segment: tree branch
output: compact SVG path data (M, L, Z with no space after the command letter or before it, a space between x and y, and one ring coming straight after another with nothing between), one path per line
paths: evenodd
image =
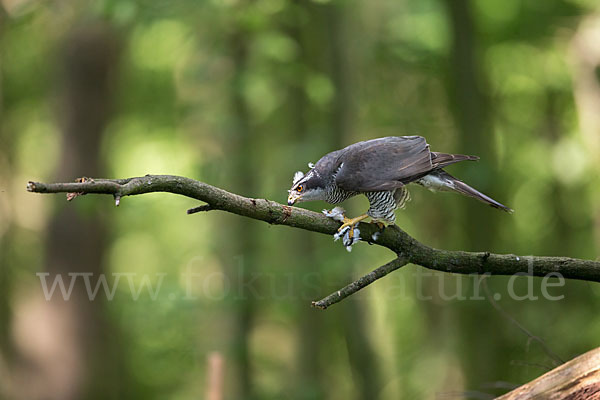
M600 394L600 348L596 348L565 363L534 380L498 398L497 400L553 399L597 399Z
M389 273L402 267L408 263L408 259L401 257L399 257L394 260L374 270L368 274L360 278L341 289L318 301L313 301L311 306L323 309L325 309L331 305L337 303L375 281L383 277Z
M450 273L504 275L524 274L536 276L545 276L550 273L560 273L564 278L600 282L600 262L563 257L518 256L510 254L496 254L485 252L473 252L442 250L426 246L410 236L396 225L380 229L375 224L360 223L360 233L362 240L388 248L398 255L397 259L377 269L324 299L313 303L315 307L325 308L352 294L378 279L408 263L412 263L434 270ZM82 178L72 183L50 183L28 182L27 191L38 193L67 193L68 199L87 194L109 194L114 196L117 206L122 197L155 192L168 192L182 195L202 201L208 204L188 210L189 213L212 210L220 210L278 225L284 225L330 235L336 233L340 223L319 213L304 209L285 205L265 199L246 198L196 180L179 176L161 175L145 175L147 176L124 179L100 179ZM373 238L375 233L379 233L375 241Z

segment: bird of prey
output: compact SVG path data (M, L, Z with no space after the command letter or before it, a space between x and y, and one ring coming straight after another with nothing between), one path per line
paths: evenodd
M370 202L370 208L366 213L355 218L343 218L343 223L339 231L350 228L350 239L353 234L353 227L366 218L371 217L374 222L394 224L395 220L395 209L404 207L410 197L406 187L410 183L416 183L434 191L450 191L474 198L493 207L509 212L513 211L444 171L444 167L465 160L479 160L477 156L432 152L423 136L398 136L381 138L359 142L325 155L315 164L309 164L310 170L305 174L299 171L295 174L288 198L289 205L304 201L323 200L332 204L338 204L349 198L359 194L364 194Z

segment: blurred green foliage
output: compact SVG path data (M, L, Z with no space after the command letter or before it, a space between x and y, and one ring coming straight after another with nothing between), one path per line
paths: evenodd
M35 273L44 270L48 222L66 207L75 207L81 218L100 215L110 231L103 258L104 272L134 274L132 284L163 284L156 299L143 292L135 301L124 276L112 301L103 302L100 312L114 331L126 374L120 382L103 381L104 393L87 393L84 398L110 398L189 399L205 396L207 354L216 350L225 357L225 398L329 398L482 398L508 390L494 381L519 385L543 373L552 363L547 354L485 301L443 299L443 293L472 290L472 278L430 273L408 266L323 313L308 308L312 301L392 258L386 250L359 244L350 255L328 237L271 226L218 212L187 217L184 210L197 204L189 199L160 194L127 198L115 209L110 199L87 196L65 206L61 199L25 193L27 180L54 181L65 159L63 91L69 79L62 70L65 41L83 27L100 23L118 39L121 53L116 63L112 112L99 149L105 177L122 178L150 173L186 175L240 194L284 202L293 173L328 152L355 141L389 135L424 135L435 151L484 153L479 164L456 165L451 171L517 211L509 216L459 196L433 195L417 187L412 190L413 201L398 216L398 225L423 242L440 248L597 258L600 234L598 131L586 131L578 95L579 54L573 45L577 31L599 10L597 2L585 0L491 0L466 2L474 32L471 61L480 73L478 91L490 114L469 116L473 120L484 118L486 128L474 145L463 130L456 96L472 81L460 81L452 67L454 42L450 1L260 0L43 2L35 0L3 0L1 20L0 221L0 319L3 354L22 352L13 337L23 298L40 289ZM500 305L566 360L598 345L598 286L569 281L555 293L565 295L562 301L501 299ZM490 278L490 290L505 295L508 278ZM367 208L366 199L351 199L347 207L353 214ZM525 278L516 282L518 294L528 289ZM306 204L307 209L320 210L325 204Z

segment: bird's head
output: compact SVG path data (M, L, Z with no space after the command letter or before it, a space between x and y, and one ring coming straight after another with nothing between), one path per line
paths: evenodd
M312 164L309 164L310 169L305 175L303 172L299 171L294 174L293 183L291 189L287 192L289 193L288 200L288 205L292 205L298 202L318 200L325 200L327 192L325 182L314 168Z

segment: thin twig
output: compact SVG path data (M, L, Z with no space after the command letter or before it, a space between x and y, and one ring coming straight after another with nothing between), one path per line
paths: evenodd
M213 209L211 205L209 204L205 204L207 205L203 205L188 209L187 212L187 214L192 214L200 212L205 212L209 211Z
M391 272L400 268L408 263L407 259L400 257L376 269L339 290L320 300L312 302L312 306L321 309L325 309L351 295L377 280L385 276Z
M533 340L538 342L542 347L547 356L553 361L554 367L564 363L564 360L553 351L550 348L543 339L537 336L532 333L524 326L520 323L511 315L498 304L493 297L487 284L487 278L485 278L482 283L487 299L492 306L506 319L514 325L525 334L528 338L527 347L529 347L529 343Z

